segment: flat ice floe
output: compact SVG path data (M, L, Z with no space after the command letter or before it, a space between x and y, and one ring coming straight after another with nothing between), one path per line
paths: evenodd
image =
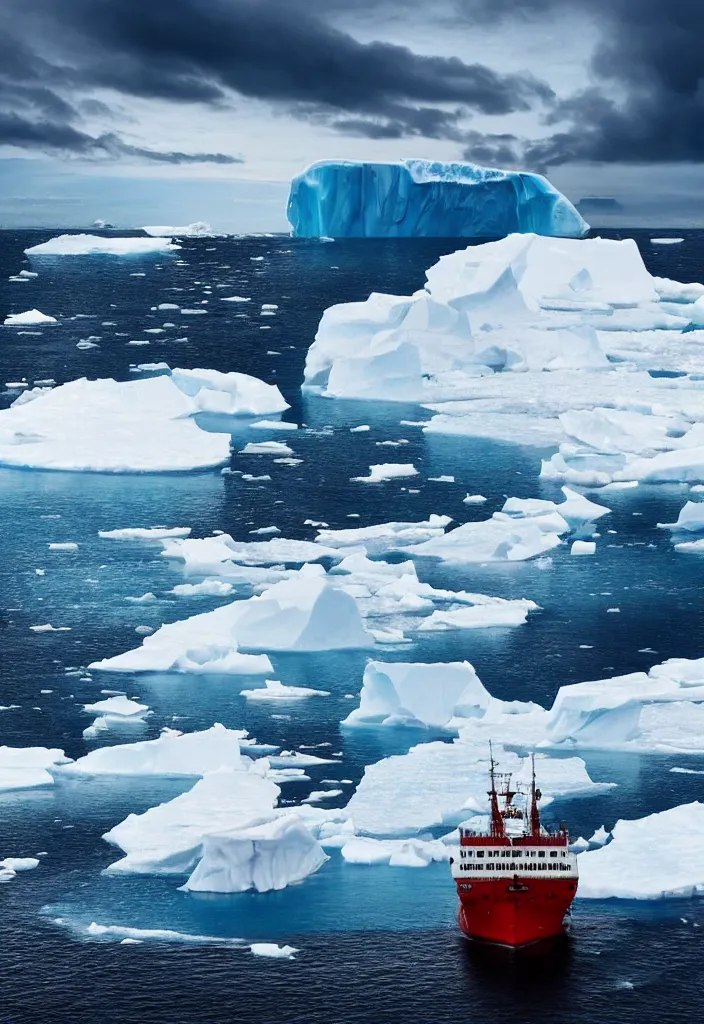
M696 896L704 892L704 861L701 844L704 840L704 803L693 802L635 820L619 820L613 829L611 842L597 850L586 852L579 857L579 879L578 896L582 898L602 899L615 897L625 899L655 899Z
M443 824L453 826L476 813L486 813L488 809L486 786L489 753L480 753L476 744L457 741L449 743L439 741L413 746L406 755L394 755L366 767L364 776L346 808L356 831L378 837L413 834ZM565 759L536 757L536 775L545 805L553 798L586 795L609 789L611 785L592 782L582 759L574 757ZM528 783L530 776L530 761L506 752L501 754L502 770L512 773L513 781Z
M187 874L193 871L203 854L203 842L205 837L270 821L276 816L274 810L280 791L279 787L255 772L242 770L222 769L207 774L191 789L170 801L158 805L141 814L131 814L102 837L122 850L126 855L107 869L109 873L172 874Z
M230 435L205 432L190 418L194 410L193 403L166 375L149 379L118 382L110 379L91 381L84 378L56 387L28 404L0 411L0 464L18 468L124 473L186 471L218 466L227 461L230 453Z
M227 893L253 890L260 892L284 889L287 885L299 882L317 871L327 859L323 849L301 819L294 814L286 814L272 820L254 823L222 833L206 835L203 840L202 857L183 887L186 891Z
M239 691L248 700L270 702L288 701L306 699L312 697L320 697L329 696L329 692L317 689L284 684L277 680L266 680L264 687Z
M358 865L388 865L394 867L425 867L434 862L448 860L450 855L450 847L441 840L400 839L376 839L369 837L351 837L341 847L341 856L346 863Z
M543 554L561 544L560 533L569 529L566 521L542 516L517 519L503 513L494 513L493 518L483 521L466 523L450 532L405 549L417 557L429 557L452 563L476 563L494 561L517 561L529 559Z
M411 464L386 464L370 465L369 469L370 471L368 476L353 477L353 481L371 483L378 483L394 479L412 477L418 475L418 470Z
M240 748L247 735L246 731L228 729L218 723L210 728L197 732L180 734L164 733L158 739L99 748L71 763L61 767L61 772L83 775L98 775L199 777L223 767L235 770L244 770L245 764L241 759Z
M148 705L141 704L122 695L118 695L90 704L84 705L83 709L86 713L121 719L143 718L147 713L151 714Z
M152 541L156 542L170 538L184 538L189 536L191 532L191 527L151 527L147 528L128 528L98 531L99 538L124 541Z
M118 237L104 237L87 234L62 234L24 250L28 256L67 256L104 255L123 256L170 252L182 248L172 242L169 238Z
M431 514L428 520L419 522L390 522L366 527L341 529L319 529L315 542L327 548L341 548L364 547L367 554L377 555L396 550L426 541L443 535L445 528L452 521L449 516Z
M71 761L65 755L63 750L55 748L31 747L24 748L0 746L0 791L36 788L54 785L54 780L49 770Z
M184 237L213 237L213 232L211 226L206 222L202 221L198 221L187 225L176 226L160 225L155 225L143 226L142 230L146 232L149 236L157 238L173 236Z
M163 557L183 561L186 571L193 572L209 568L226 568L229 562L247 566L275 566L283 563L297 565L316 561L324 557L335 558L341 557L336 550L308 541L301 541L277 537L267 541L235 541L228 533L211 537L169 541L163 544Z
M328 584L321 566L307 565L291 578L268 588L262 594L246 600L236 601L182 621L165 625L146 638L140 648L92 664L90 668L111 671L163 671L268 674L273 670L267 655L244 655L239 649L265 651L307 651L364 648L373 646L373 638L366 631L354 600L351 596Z

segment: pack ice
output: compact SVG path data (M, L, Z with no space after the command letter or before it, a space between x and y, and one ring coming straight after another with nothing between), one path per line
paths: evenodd
M220 465L229 459L230 435L202 430L192 417L212 402L229 415L262 411L263 406L272 411L286 406L277 388L243 374L219 374L215 371L174 371L172 375L124 382L107 379L90 381L84 377L37 395L32 402L0 411L0 464L20 468L126 473L200 470ZM222 396L215 402L204 396Z
M501 236L514 231L581 238L590 229L572 204L542 176L524 172L495 170L470 163L448 163L416 159L385 163L328 160L314 163L292 181L288 205L288 218L297 237L399 237L403 236L468 237Z
M448 743L440 741L420 744L411 748L407 754L388 757L365 768L364 776L346 808L352 820L355 831L375 837L410 835L443 824L453 826L474 814L488 812L486 784L488 768L488 754L475 744L460 741ZM581 758L554 759L536 756L536 773L545 806L552 798L586 795L610 788L609 784L593 783ZM515 781L529 783L530 760L509 752L501 753L502 770L510 771Z
M93 669L113 671L160 671L268 674L273 670L267 655L242 654L240 649L266 651L308 651L363 648L373 646L373 638L366 632L354 599L328 583L321 566L307 565L291 578L269 587L259 595L224 605L214 610L163 626L145 639L140 648L91 664Z
M120 256L127 255L139 255L168 252L181 249L169 238L119 237L104 237L87 234L64 234L25 249L25 254L32 256L63 256L108 255Z
M586 852L579 857L579 885L578 894L580 898L602 899L615 897L625 899L658 899L672 897L690 897L704 893L704 860L701 854L701 843L704 838L704 803L693 802L635 820L619 820L613 829L611 842L599 849Z

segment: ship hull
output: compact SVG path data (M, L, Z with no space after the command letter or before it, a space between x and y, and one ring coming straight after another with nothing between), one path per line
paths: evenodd
M564 918L574 898L577 886L577 879L519 879L515 882L504 878L472 882L470 889L465 882L459 893L458 923L462 931L472 939L515 947L537 942L562 934L565 929Z

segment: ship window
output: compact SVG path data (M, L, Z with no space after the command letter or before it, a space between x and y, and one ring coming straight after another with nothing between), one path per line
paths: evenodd
M477 851L477 857L479 858L483 858L484 856L484 851Z
M566 857L566 853L564 852L562 852L561 855L564 859Z
M538 857L543 858L545 857L545 851L539 851L538 853Z
M558 856L558 852L556 851L550 851L550 857L555 858Z
M522 857L522 851L514 851L514 857Z
M501 851L501 857L504 858L511 856L510 851L507 851L503 850L505 851Z

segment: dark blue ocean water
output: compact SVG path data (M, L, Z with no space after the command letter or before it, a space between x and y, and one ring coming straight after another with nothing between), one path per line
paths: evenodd
M365 765L429 736L394 732L340 733L338 724L353 705L343 695L359 692L364 653L273 656L276 678L331 690L331 698L274 711L291 715L283 720L238 695L252 680L168 675L80 679L65 672L137 645L136 624L157 625L218 605L211 599L178 600L167 594L183 573L147 547L102 541L97 530L159 524L192 526L196 536L220 529L246 540L251 529L276 524L287 537L313 539L307 517L338 528L445 513L463 521L488 515L509 495L555 497L558 489L537 480L542 450L477 439L427 435L399 421L428 418L418 407L339 402L300 396L303 362L321 313L332 302L365 298L372 289L407 294L423 283L423 270L456 243L431 240L317 242L279 237L187 241L175 258L68 258L32 264L41 276L27 285L6 281L28 264L22 251L51 232L1 232L0 242L0 316L36 307L61 319L38 336L0 327L0 382L108 376L129 380L129 363L164 360L173 366L242 370L279 384L292 407L283 417L307 426L286 438L304 462L296 467L276 465L269 458L233 456L232 468L272 475L271 482L250 482L218 472L137 477L0 470L0 634L2 646L1 704L21 707L0 713L0 744L60 746L73 758L86 752L84 705L112 686L144 699L155 711L142 737L154 737L164 724L197 730L218 721L284 747L330 742L343 763L309 770L313 782L286 784L284 797L298 800L327 777L360 779ZM488 954L465 944L454 926L455 893L444 864L417 871L344 865L335 853L319 874L278 894L196 898L177 891L177 879L107 878L99 872L117 856L99 837L116 823L189 787L173 780L80 780L29 793L0 794L0 857L48 852L39 869L0 887L0 936L3 954L0 1024L255 1022L385 1022L534 1021L684 1022L695 1018L701 998L703 906L696 901L644 904L619 901L578 901L571 936L545 956ZM685 497L677 486L610 493L607 528L617 531L592 559L570 559L567 549L555 552L550 570L531 563L461 569L423 565L422 576L437 585L535 599L543 609L518 629L429 634L407 649L381 657L429 661L469 658L492 694L549 704L560 684L645 668L668 657L703 654L702 561L678 556L656 522L673 521ZM608 794L558 805L575 834L589 835L598 826L704 797L704 776L671 774L674 764L704 769L704 758L586 754L591 777L619 784ZM85 939L90 922L144 929L170 929L196 936L289 942L302 950L294 962L260 961L234 946L151 941L135 947ZM651 272L681 280L704 280L704 232L686 232L682 246L651 248L647 232L634 232ZM421 472L412 494L403 479L374 488L349 481L385 459L413 462ZM180 318L178 331L143 333L179 314L150 311L160 301L192 306L207 298L208 316ZM72 627L70 632L35 634L28 626L45 622ZM143 607L124 601L150 590L160 599ZM466 491L487 495L484 507L462 505ZM76 541L76 552L49 552L54 541ZM218 301L229 293L253 297L247 306ZM276 317L259 317L262 302L280 305ZM376 442L404 438L403 448L378 448ZM87 336L99 337L97 349L75 348ZM427 482L442 473L456 476L454 485ZM359 423L371 424L368 433L349 433ZM6 406L18 392L0 395Z

